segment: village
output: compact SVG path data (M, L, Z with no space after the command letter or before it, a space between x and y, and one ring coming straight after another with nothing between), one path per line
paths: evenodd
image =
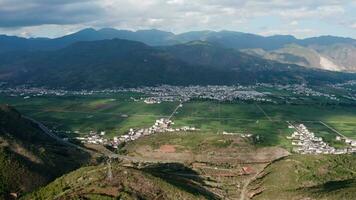
M148 128L135 129L131 128L126 134L118 136L113 137L113 139L109 139L105 138L105 132L98 133L92 130L87 136L75 138L79 140L85 144L98 144L113 147L111 148L117 149L121 143L125 143L136 140L142 137L148 136L156 133L160 133L183 132L189 132L196 131L200 130L194 127L185 126L178 128L173 128L174 122L166 118L162 118L155 121L154 125Z
M325 142L323 140L321 137L316 137L314 133L308 130L306 126L304 124L300 124L296 126L290 124L289 128L294 128L295 130L292 135L286 138L292 140L292 145L294 146L293 151L300 154L344 154L355 153L356 151L356 141L351 140L346 138L345 137L344 142L348 145L347 148L337 149L331 146ZM336 136L336 140L342 140L340 136Z

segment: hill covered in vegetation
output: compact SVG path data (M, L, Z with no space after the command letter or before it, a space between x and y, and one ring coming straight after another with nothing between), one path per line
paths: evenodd
M250 185L250 194L253 200L279 199L284 200L311 199L316 200L339 199L356 199L356 164L355 155L293 155L281 160L277 161L266 168L266 169L254 183Z
M6 105L0 105L0 199L7 199L10 193L14 193L19 194L31 191L52 181L53 179L79 167L89 159L89 155L74 148L65 145L47 135L37 124L26 118L13 108Z
M140 170L115 164L111 165L112 179L108 179L107 173L108 169L108 165L101 165L93 167L88 167L82 168L57 179L53 182L37 191L24 197L23 199L36 199L40 200L51 199L86 199L90 200L99 199L111 200L118 199L126 200L137 199L185 199L189 200L198 199L218 199L213 193L206 191L200 186L193 181L182 178L180 178L178 182L170 183L167 180L173 177L167 176L165 180L152 173L147 169Z

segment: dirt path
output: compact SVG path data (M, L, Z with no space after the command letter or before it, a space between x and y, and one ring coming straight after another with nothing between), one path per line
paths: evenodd
M257 171L255 175L248 179L244 184L242 188L241 193L240 200L248 200L251 198L247 197L248 187L257 177L263 173L265 169L276 161L280 159L282 159L288 156L289 155L283 155L271 161L264 166L263 166L261 170Z
M247 189L251 182L253 181L264 171L265 167L263 168L261 168L263 169L259 171L253 176L246 181L243 186L241 192L240 200L246 200L250 199L248 197L246 198L247 193ZM266 166L268 166L267 164Z

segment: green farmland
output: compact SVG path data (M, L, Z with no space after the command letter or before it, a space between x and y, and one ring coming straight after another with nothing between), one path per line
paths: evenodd
M288 128L286 121L305 123L315 133L336 146L340 145L334 141L337 133L320 123L321 121L348 137L356 139L356 107L346 106L292 105L259 104L238 102L232 103L220 103L212 101L192 101L184 103L182 108L178 109L172 118L176 127L187 126L192 126L199 128L201 132L218 133L226 132L243 133L250 133L260 136L256 143L264 146L277 145L289 148L291 143L285 137L291 134L292 130ZM0 96L0 103L12 105L21 112L45 124L54 130L65 132L72 132L66 134L86 134L90 131L106 131L109 137L125 133L131 128L142 128L151 126L156 119L169 116L180 102L166 102L159 104L146 104L141 101L135 101L130 97L139 98L140 94L122 93L109 96L95 96L31 97L31 98Z

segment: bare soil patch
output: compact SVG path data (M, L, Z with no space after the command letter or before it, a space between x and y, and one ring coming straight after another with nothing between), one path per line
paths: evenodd
M169 144L160 146L159 151L163 153L175 153L176 151L176 149L174 145L167 145Z

